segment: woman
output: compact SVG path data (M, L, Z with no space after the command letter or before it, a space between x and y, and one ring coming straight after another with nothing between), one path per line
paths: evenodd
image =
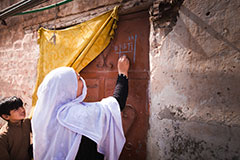
M38 99L32 120L33 140L33 144L34 160L44 160L54 159L58 160L65 159L69 160L78 159L105 159L114 160L118 159L124 145L125 141L124 133L123 133L120 109L122 110L125 105L128 92L128 80L127 80L129 65L129 60L124 56L119 58L118 65L118 70L119 74L113 97L106 98L99 102L91 103L84 103L83 101L87 93L86 85L84 79L78 75L71 67L61 67L52 71L45 77L38 90Z

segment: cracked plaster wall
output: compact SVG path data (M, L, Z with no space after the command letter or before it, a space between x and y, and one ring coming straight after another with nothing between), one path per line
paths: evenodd
M225 159L234 160L240 159L240 77L240 1L236 0L215 0L209 1L185 0L180 8L176 24L171 28L165 28L156 21L151 21L150 42L150 103L150 127L148 135L148 160L191 160L195 159L206 160L221 160Z

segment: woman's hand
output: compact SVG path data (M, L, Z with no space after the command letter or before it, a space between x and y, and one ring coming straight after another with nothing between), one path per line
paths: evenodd
M127 78L128 76L129 64L129 60L126 55L124 55L120 57L118 61L118 74L122 74L126 75Z

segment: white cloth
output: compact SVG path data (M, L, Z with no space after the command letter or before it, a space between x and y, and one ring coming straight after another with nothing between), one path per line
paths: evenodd
M106 160L117 160L121 152L125 142L125 139L122 126L121 115L118 102L114 97L108 97L99 102L93 103L86 103L82 102L87 94L87 89L84 80L82 79L84 85L82 95L76 98L77 92L77 76L74 70L69 67L60 67L50 72L43 81L38 90L38 99L32 119L33 143L34 160L71 160L75 159L81 140L82 135L86 136L97 143L98 152L103 153Z

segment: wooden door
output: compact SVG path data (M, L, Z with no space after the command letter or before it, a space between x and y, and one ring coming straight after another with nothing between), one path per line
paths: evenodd
M105 97L113 95L114 88L116 83L117 75L117 64L118 58L125 53L130 59L131 63L129 73L129 93L126 106L122 114L123 126L126 138L126 142L122 153L120 157L121 160L146 160L146 141L148 126L149 109L148 96L149 66L149 29L150 31L149 22L149 17L147 12L141 12L122 16L119 17L118 27L114 38L106 49L80 73L86 80L88 91L86 101L98 101Z

